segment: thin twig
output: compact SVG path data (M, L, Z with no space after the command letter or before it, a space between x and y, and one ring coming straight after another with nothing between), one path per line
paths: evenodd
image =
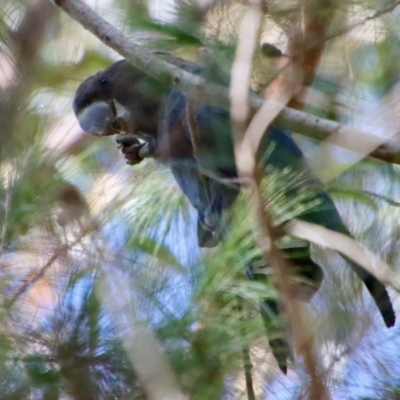
M242 21L235 57L232 68L230 84L231 116L236 165L240 177L251 177L254 168L255 152L252 146L253 142L247 139L250 135L247 134L251 127L253 122L260 114L265 106L273 103L264 103L253 118L249 121L250 115L249 96L250 93L249 88L254 56L256 52L261 27L262 15L262 5L260 0L256 0L249 3ZM278 115L281 108L274 116Z
M390 205L396 207L400 207L400 202L397 202L387 197L370 191L364 190L362 190L362 192L370 196L386 202ZM346 192L347 191L351 193L355 193L358 191L353 191L349 189L347 190L346 188Z
M246 338L246 322L243 315L243 309L241 304L241 300L239 297L238 301L237 312L238 310L240 320L242 323L242 328L240 331L241 337L243 342L242 346L243 364L246 386L247 396L248 400L256 400L254 389L253 379L252 374L252 368L253 368L250 355L250 350L249 345Z
M344 35L348 33L356 28L365 24L370 21L383 16L383 15L391 13L396 7L400 5L400 0L398 0L388 5L380 10L378 10L373 14L358 21L350 25L336 31L326 36L323 40L324 43L335 38L339 36Z
M261 179L263 175L256 171L254 184L250 193L251 197L255 199L257 214L257 219L262 237L266 237L270 239L270 246L269 253L263 252L264 259L275 269L276 283L280 292L283 310L286 313L296 346L304 361L306 369L310 377L311 381L309 387L309 400L325 400L330 398L321 376L314 351L313 335L311 331L306 327L302 313L298 305L294 300L294 296L293 289L289 283L289 276L287 272L291 270L288 262L283 256L281 251L277 246L282 234L278 229L274 227L264 206L264 200L260 188Z
M11 308L16 301L30 288L40 279L42 278L47 271L54 263L57 259L70 250L75 246L80 243L83 238L87 235L88 231L83 231L79 236L79 237L69 244L63 244L58 247L50 258L43 267L37 268L29 279L27 279L14 295L7 303L5 307L7 309Z
M398 202L390 198L376 193L371 191L360 189L361 190L353 189L346 187L345 188L341 187L329 186L329 192L332 193L339 192L353 194L364 194L371 197L384 201L390 205L394 207L400 207L400 202Z
M245 376L246 388L248 400L256 400L256 396L255 395L252 375L251 370L252 372L252 365L250 357L250 351L249 346L248 344L244 344L242 348L243 358L244 370Z

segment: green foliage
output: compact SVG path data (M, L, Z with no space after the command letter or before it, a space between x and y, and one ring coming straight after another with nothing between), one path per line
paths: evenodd
M199 251L195 238L196 225L190 205L177 187L166 166L158 166L147 160L135 167L124 166L111 140L86 137L79 131L71 110L71 99L78 82L108 65L116 58L66 17L55 14L38 22L47 25L34 56L26 60L17 33L28 9L28 3L2 0L0 22L1 91L0 96L0 291L0 399L147 399L127 346L107 304L128 297L136 318L155 333L181 389L191 399L245 398L243 379L243 348L250 347L258 398L296 399L308 381L299 362L294 364L297 374L290 372L287 378L277 376L275 362L271 360L265 337L280 338L283 320L272 319L264 326L259 314L260 299L277 300L278 293L270 278L271 268L265 268L267 256L255 244L258 232L246 198L240 197L228 219L230 228L219 248ZM373 398L399 398L397 329L390 335L374 319L373 309L362 297L339 260L315 247L312 255L325 269L324 285L307 307L324 376L332 393L344 393L350 399L362 398L366 381L372 386ZM99 5L99 12L149 49L168 50L206 65L206 79L228 85L236 47L236 14L242 14L241 4L222 4L220 9L208 11L191 2L182 1L168 20L155 19L148 2L119 0ZM348 120L359 111L355 109L344 110L348 100L375 96L375 101L395 87L398 77L399 45L397 25L385 15L378 19L381 32L379 40L367 40L361 35L332 38L326 51L328 62L334 58L336 64L322 66L312 88L322 96L306 107L310 113L339 121ZM346 222L362 243L395 266L400 262L398 251L400 241L398 199L400 184L399 167L363 160L329 187ZM278 226L321 205L308 176L269 168L262 183L265 207ZM272 28L264 38L270 40L281 22L287 20L289 2L271 2ZM252 85L261 90L276 72L269 73L262 53L255 58L259 81ZM379 1L346 3L342 10L371 11ZM120 278L119 293L99 285L106 274ZM263 281L247 281L244 271L250 266L264 273ZM229 11L226 25L217 26L225 6ZM293 238L285 238L280 245L283 249L293 245ZM355 382L362 387L356 392L350 389ZM279 38L273 41L281 50L283 41ZM339 47L347 57L336 55ZM296 242L300 250L304 243Z
M398 35L398 32L386 35L383 40L376 43L370 43L363 46L356 52L352 61L355 64L360 63L360 59L364 61L361 67L361 74L360 78L381 96L389 92L397 82L397 77L398 71L396 65L398 65L400 54L400 43Z

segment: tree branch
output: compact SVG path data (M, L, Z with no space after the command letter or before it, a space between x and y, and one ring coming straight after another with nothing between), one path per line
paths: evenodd
M400 289L395 275L388 264L374 255L367 251L351 237L341 233L330 230L322 226L300 220L294 219L285 225L285 230L289 235L312 242L324 248L328 248L336 251L346 256L353 261L361 266L386 286L392 287L396 292L400 293Z

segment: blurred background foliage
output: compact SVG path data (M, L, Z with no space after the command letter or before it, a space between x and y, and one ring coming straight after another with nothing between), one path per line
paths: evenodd
M251 222L240 200L234 212L238 221L230 236L216 250L197 249L195 215L167 169L148 160L135 167L126 166L111 139L89 137L79 129L70 107L74 91L83 79L120 58L46 0L0 0L0 283L1 287L0 332L0 399L147 399L135 372L135 365L119 332L131 317L127 310L156 335L183 391L192 399L246 399L243 369L243 348L250 347L256 398L285 399L306 399L307 375L298 359L286 377L279 373L268 347L258 309L259 298L277 296L271 285L246 281L242 270L248 260L258 256L252 246ZM313 247L314 257L327 271L322 288L305 308L315 335L317 352L332 399L400 399L400 328L386 330L372 302L354 281L339 256ZM392 2L379 0L339 1L322 62L307 101L306 111L382 135L388 127L387 106L373 122L365 118L370 112L384 106L386 97L397 93L400 61L399 8L388 9ZM87 2L107 20L149 49L165 50L207 65L210 79L227 84L244 4L239 1L187 1L91 0ZM398 167L366 158L329 185L342 217L360 242L397 268L400 263L398 249L400 244L399 205L400 176ZM298 1L269 1L269 12L265 18L252 81L253 90L264 88L275 74L272 60L262 43L269 42L283 50L286 42L285 31L292 13L298 12ZM297 135L302 148L311 159L319 144ZM345 164L352 155L342 150L332 149L338 164ZM271 321L270 335L277 335L277 321ZM391 292L398 315L400 310L397 294ZM390 11L368 19L384 6Z

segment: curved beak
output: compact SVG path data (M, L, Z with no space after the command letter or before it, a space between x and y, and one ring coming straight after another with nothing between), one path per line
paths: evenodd
M113 101L109 102L96 102L87 107L79 114L78 119L80 127L86 132L93 135L100 136L107 136L116 133L111 129L116 116L116 109Z

